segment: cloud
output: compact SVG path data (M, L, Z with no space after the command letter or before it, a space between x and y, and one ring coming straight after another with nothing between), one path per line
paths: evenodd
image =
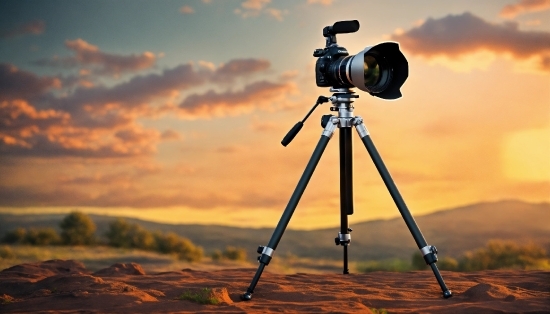
M332 4L333 0L307 0L307 3L310 4L321 4L327 6L328 6Z
M12 29L3 31L0 31L0 38L11 38L19 36L28 35L26 34L38 35L42 34L45 30L45 25L44 21L40 20L36 20L19 25Z
M283 20L283 15L288 14L288 10L283 10L272 8L267 6L272 0L246 0L241 3L241 8L234 9L234 13L244 18L252 17L256 17L261 14L265 14L276 19L276 20L281 21Z
M161 137L161 139L166 140L177 140L181 138L181 134L176 131L169 129L162 132Z
M150 129L144 129L140 126L129 121L125 124L112 129L88 128L75 124L69 113L58 110L49 109L45 110L38 110L23 99L14 101L4 101L0 103L0 151L3 155L53 157L65 156L99 158L109 158L148 155L156 152L156 144L160 138L160 132Z
M287 10L281 10L273 8L266 8L265 11L266 14L274 18L279 21L283 21L283 15L289 14Z
M414 54L428 58L434 58L444 56L453 59L457 59L466 55L479 52L488 51L495 54L508 55L518 59L536 59L538 63L538 69L546 72L550 71L548 64L550 56L550 32L538 31L520 31L516 22L509 22L502 24L495 24L489 23L467 12L460 15L451 15L438 19L429 18L421 25L406 31L393 34L392 39L400 42L405 49Z
M181 7L179 11L181 12L179 13L186 14L191 14L195 13L195 10L191 7L187 5L185 5Z
M123 109L129 112L136 111L146 114L152 114L153 110L146 110L152 108L151 102L164 97L177 96L182 91L211 82L230 82L239 77L244 77L268 69L270 65L269 61L260 59L233 59L217 68L195 67L191 63L180 65L170 69L166 69L162 73L136 76L127 82L116 85L110 88L102 86L91 88L79 88L70 96L60 101L64 104L62 108L70 112L82 111L86 106L88 111L84 113L88 119L82 123L92 123L90 112L101 113L108 109Z
M185 114L189 114L195 116L219 116L229 114L236 114L243 111L248 112L252 110L256 107L265 107L267 103L271 104L278 99L282 98L287 94L292 93L297 89L292 83L277 83L266 81L258 81L245 86L241 91L226 91L221 93L211 90L203 94L193 94L187 97L184 101L180 103L179 107Z
M255 11L259 11L265 6L271 2L271 0L247 0L243 2L242 1L241 5L243 8L248 10Z
M0 102L0 151L2 147L14 147L31 148L33 138L43 130L56 126L61 126L67 123L69 116L68 114L50 109L48 110L37 110L32 106L23 100L15 100L13 101L4 101Z
M231 60L218 66L205 62L184 64L155 73L135 76L128 81L109 87L100 85L73 88L76 78L71 77L63 79L71 88L61 86L60 78L40 77L32 73L20 70L10 64L0 64L0 153L9 156L61 157L66 156L98 159L143 156L154 154L159 141L181 138L177 132L169 130L162 133L154 129L146 129L136 122L137 118L158 116L164 112L184 111L186 116L201 116L215 114L238 114L242 109L251 110L256 104L267 108L267 102L276 100L292 89L291 85L262 81L250 84L241 92L229 91L203 95L192 94L180 109L177 104L183 92L195 87L217 85L267 71L271 65L268 60L248 58ZM74 41L75 49L82 51L96 51L94 47L82 41ZM48 92L53 88L62 88L63 96Z
M0 63L0 100L28 99L40 95L53 88L61 88L61 82L59 79L50 77L39 77L33 73L21 70L10 64Z
M128 72L134 72L150 68L156 63L156 56L151 52L146 51L140 54L120 55L110 53L102 52L99 47L91 44L79 38L75 40L66 40L65 47L74 52L75 56L63 58L57 57L49 59L41 59L33 62L35 65L60 67L91 66L95 69L94 73L98 74L119 75Z
M513 19L518 15L527 13L531 12L544 11L550 9L550 0L519 0L518 3L507 5L501 10L500 15L501 17Z
M229 82L233 81L237 77L241 77L260 72L267 70L270 66L270 61L263 59L259 59L250 58L246 59L233 59L226 63L220 65L217 69L211 68L215 71L211 74L214 81L225 81Z

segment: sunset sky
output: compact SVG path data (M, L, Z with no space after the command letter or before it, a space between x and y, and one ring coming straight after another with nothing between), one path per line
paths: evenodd
M329 89L315 86L313 50L325 46L322 28L337 21L357 19L362 25L357 33L338 35L338 43L354 55L365 47L384 41L398 41L409 63L409 77L402 88L403 98L388 102L359 91L354 114L362 116L375 144L414 216L476 202L516 199L532 202L550 202L550 0L458 1L229 0L161 1L37 1L9 0L0 2L0 212L65 212L76 209L91 213L128 216L164 222L214 224L253 227L275 226L322 132L320 116L331 113L328 104L320 105L288 148L279 143L289 129L306 114L319 95L331 96ZM339 225L339 181L338 136L330 142L288 228L309 229ZM396 216L400 215L361 142L354 132L354 156L355 212L349 223Z

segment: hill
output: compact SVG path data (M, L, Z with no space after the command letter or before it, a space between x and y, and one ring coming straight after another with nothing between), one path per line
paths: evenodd
M459 257L469 250L484 246L489 239L511 240L522 244L531 242L550 250L550 203L534 204L511 200L495 202L481 203L445 210L415 218L428 243L437 246L441 257ZM373 260L392 258L408 258L417 250L414 241L402 219L399 217L395 219L370 221L352 224L352 243L350 249L350 261ZM180 225L164 224L129 218L123 218L130 222L139 224L149 230L171 231L188 238L194 243L203 247L207 253L217 249L223 249L228 245L245 248L251 260L255 259L257 245L267 245L273 231L273 228L242 228L213 225ZM277 249L278 257L290 254L302 257L330 259L341 259L342 247L333 244L339 228L335 228L306 231L300 230L287 230L284 235ZM0 214L0 236L17 227L52 227L57 228L65 214L29 215ZM98 215L89 215L97 226L99 235L104 234L114 217Z

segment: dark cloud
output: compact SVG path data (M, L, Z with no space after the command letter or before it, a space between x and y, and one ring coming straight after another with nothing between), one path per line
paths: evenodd
M39 77L33 73L21 70L10 64L0 63L0 100L29 99L45 93L47 91L52 88L61 88L61 82L59 79L50 77Z
M519 0L518 3L507 5L500 11L500 16L507 18L513 18L518 15L530 12L544 11L550 9L550 0Z
M11 38L19 36L28 35L26 34L38 35L43 33L45 29L45 25L44 21L40 20L36 20L23 24L19 25L13 28L8 30L0 31L0 38Z
M510 22L499 24L489 23L470 13L466 12L460 15L451 15L438 19L429 18L425 23L400 34L392 34L392 39L400 42L403 47L411 53L427 57L433 57L441 55L453 57L484 50L499 53L507 53L517 58L524 59L534 57L540 58L540 69L549 70L544 65L550 54L550 32L536 31L520 31L516 22Z
M212 75L212 79L215 81L232 81L236 77L244 76L255 73L260 72L267 70L270 66L270 62L268 60L258 59L248 58L250 59L235 59L228 62L218 67Z
M102 86L91 88L79 88L70 96L64 101L68 108L76 106L88 105L119 104L126 107L148 103L156 98L168 96L173 92L177 92L206 83L207 76L194 69L191 64L183 64L170 69L165 70L159 74L152 74L134 77L128 81L114 86L110 88Z
M150 68L156 63L156 56L150 52L144 52L140 54L120 55L103 52L98 47L87 42L79 38L75 40L67 40L64 45L74 52L76 56L64 58L56 57L49 59L42 59L34 62L35 65L71 67L78 66L91 66L96 67L95 74L109 74L118 75L125 72L133 72Z
M193 94L186 98L179 106L185 113L200 115L218 115L226 113L237 112L240 110L260 106L267 101L269 101L294 91L294 85L289 83L279 83L267 81L258 81L245 86L241 91L234 91L218 92L211 90L203 94Z

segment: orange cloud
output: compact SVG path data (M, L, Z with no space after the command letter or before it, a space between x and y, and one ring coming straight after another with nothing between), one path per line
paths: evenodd
M332 4L333 0L308 0L307 3L310 4L319 4L323 5L328 6Z
M500 15L501 17L510 18L514 18L518 15L527 13L531 12L544 11L550 9L550 0L520 0L518 3L507 5L501 10Z
M261 14L265 14L278 20L279 21L283 21L283 15L288 14L288 10L282 10L269 7L265 7L272 1L270 0L247 0L241 3L241 8L234 9L234 13L244 18L252 17L256 17Z
M467 12L460 15L451 15L438 19L429 18L426 22L405 32L400 32L392 35L392 39L400 42L403 47L411 53L429 58L444 56L454 59L477 52L488 51L497 54L510 55L515 58L524 59L534 58L538 60L539 69L546 72L550 72L550 32L538 31L520 31L517 23L511 22L500 24L489 23Z
M45 25L44 21L40 20L35 20L30 22L19 25L12 29L3 31L0 31L0 38L11 38L25 35L29 34L36 35L42 34L45 30Z

